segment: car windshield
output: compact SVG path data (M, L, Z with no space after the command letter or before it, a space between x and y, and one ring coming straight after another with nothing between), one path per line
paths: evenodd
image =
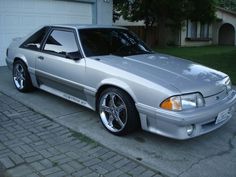
M153 53L152 52L141 40L136 37L136 35L124 29L111 29L101 28L99 29L80 29L79 31L81 43L86 56L89 57L96 56L109 55L126 56L142 54Z

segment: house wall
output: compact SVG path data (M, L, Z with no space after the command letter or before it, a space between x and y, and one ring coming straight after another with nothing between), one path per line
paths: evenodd
M112 25L112 16L113 0L48 0L0 0L0 66L6 65L5 61L5 57L6 50L13 38L22 37L26 35L36 29L40 26L51 24L91 24L108 25Z
M119 16L121 17L113 23L113 25L118 26L137 26L135 27L140 26L141 28L141 26L145 27L144 21L140 21L132 22L129 21L124 19L123 16Z
M113 21L112 22L113 12L113 0L96 0L97 2L97 20L96 24L101 25L112 25Z
M209 28L209 39L211 39L207 41L197 40L186 40L187 34L187 21L185 21L185 25L182 28L180 32L180 45L183 46L200 46L213 45L211 44L218 45L219 43L219 31L222 25L227 24L227 23L232 25L234 27L235 35L235 47L236 45L236 14L229 13L223 10L219 9L218 9L217 13L216 11L217 21L210 25ZM197 32L198 32L197 36L200 37L200 23L199 21Z
M219 32L220 28L222 25L227 23L232 25L234 27L235 35L235 47L236 45L236 15L231 15L233 14L226 13L222 11L217 11L216 14L217 18L220 19L221 19L221 21L215 22L213 25L213 44L219 44Z

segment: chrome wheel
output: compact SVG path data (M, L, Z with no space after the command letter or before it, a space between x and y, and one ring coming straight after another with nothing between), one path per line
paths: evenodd
M14 67L13 77L14 83L17 88L17 89L21 90L24 89L25 85L25 71L23 66L19 63L17 63Z
M125 127L127 123L128 114L127 111L127 107L125 103L121 97L117 94L113 92L108 92L101 97L99 105L99 111L101 119L105 127L112 132L118 132L122 131Z

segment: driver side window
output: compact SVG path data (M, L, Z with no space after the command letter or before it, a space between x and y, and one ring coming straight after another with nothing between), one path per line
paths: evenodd
M63 57L72 58L77 55L78 57L79 52L78 47L76 42L75 33L72 31L68 31L56 29L54 30L53 30L47 39L43 50L46 52L53 54L55 54ZM72 56L70 57L67 56Z

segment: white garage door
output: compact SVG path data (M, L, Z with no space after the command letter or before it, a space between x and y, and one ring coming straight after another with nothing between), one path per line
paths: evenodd
M17 37L21 37L26 35L36 28L42 25L51 24L92 24L92 4L88 3L81 3L73 1L51 0L0 0L0 66L5 64L5 53L6 49L13 38Z

